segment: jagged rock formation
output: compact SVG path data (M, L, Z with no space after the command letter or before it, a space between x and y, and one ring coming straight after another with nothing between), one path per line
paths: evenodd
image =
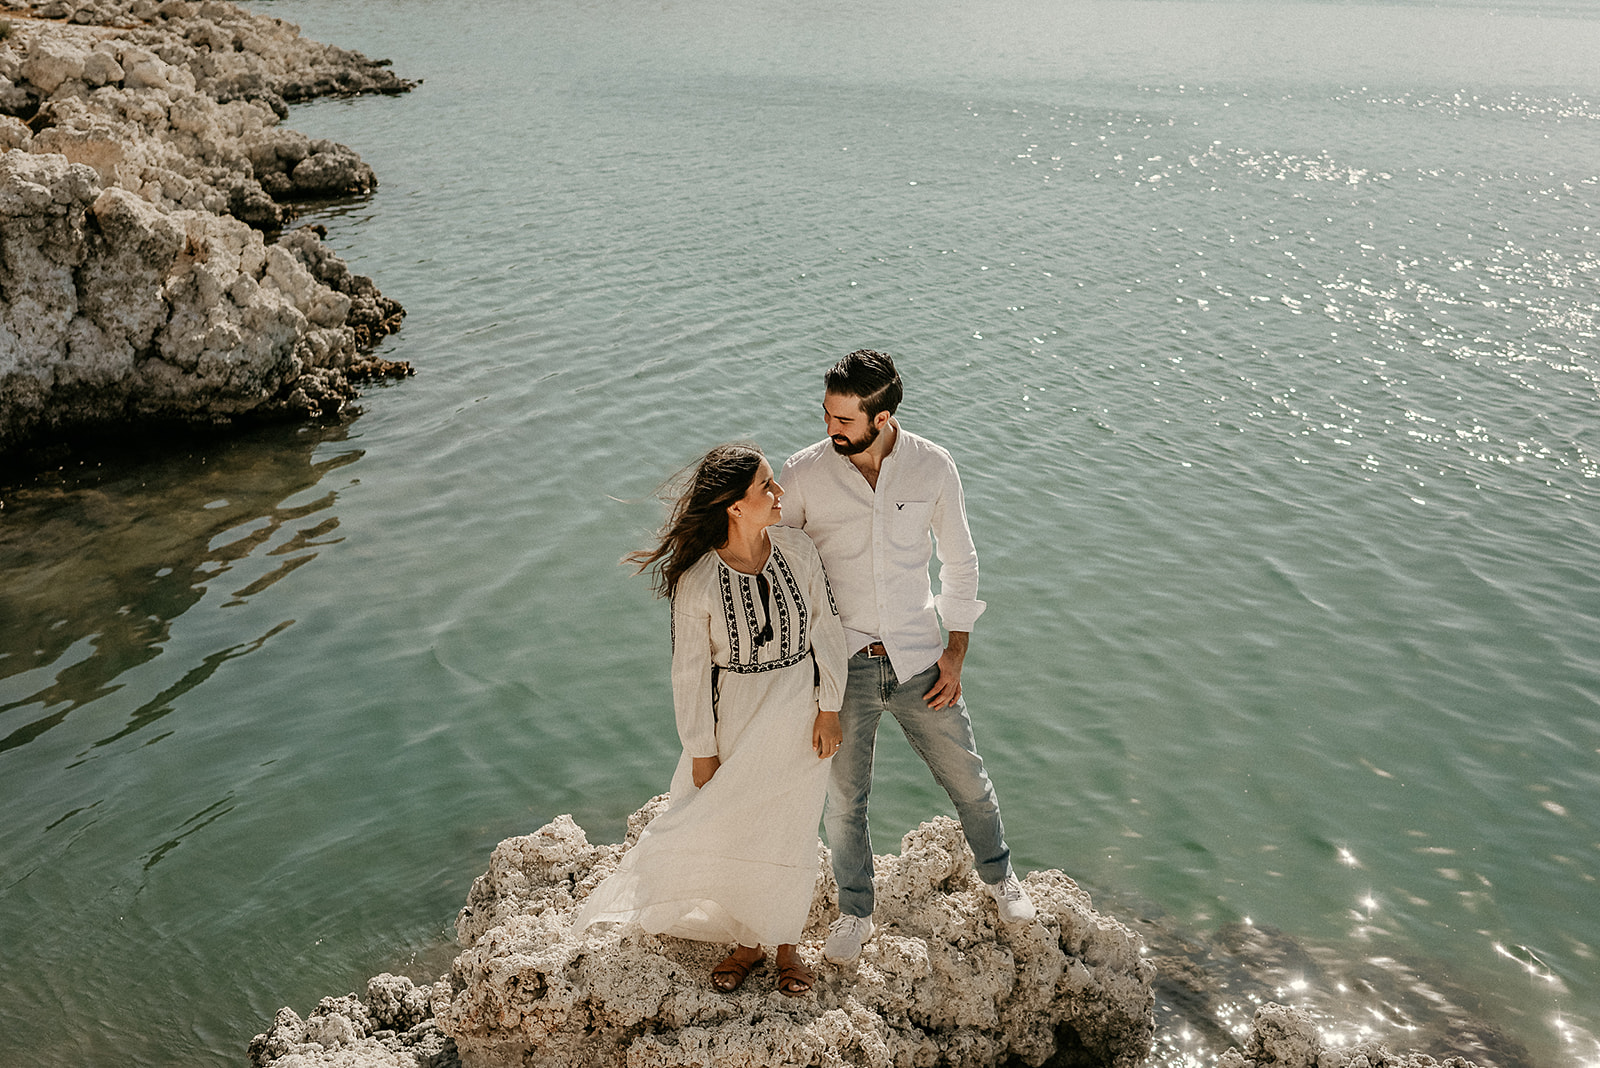
M819 979L810 997L792 1000L773 993L771 972L760 970L732 997L710 989L706 976L727 947L654 937L635 929L595 928L576 936L568 930L578 902L607 875L663 799L638 814L625 846L591 846L569 817L499 846L458 921L458 940L466 947L447 982L435 988L434 1007L440 1028L455 1038L465 1063L476 1065L613 1065L774 1064L969 1065L1016 1059L1034 1065L1064 1053L1073 1061L1131 1068L1148 1052L1153 1031L1151 967L1141 959L1139 939L1120 923L1093 910L1087 895L1059 871L1032 872L1026 882L1041 915L1039 923L1003 926L978 881L958 823L942 816L905 836L901 855L879 858L876 918L881 927L856 964L838 969L820 960L820 943L834 914L832 878L820 875L803 948ZM819 871L827 874L826 850L819 850Z
M431 991L432 1021L467 1065L905 1065L979 1065L1006 1061L1134 1067L1149 1051L1152 1029L1151 967L1140 958L1140 941L1117 921L1094 912L1087 895L1061 872L1033 872L1026 881L1041 914L1034 924L1007 929L979 887L958 823L941 817L906 835L901 856L879 858L878 932L856 964L841 969L820 961L820 945L833 911L826 850L819 846L819 883L801 952L813 963L818 982L811 996L791 1000L773 991L770 969L761 969L733 996L713 991L706 977L726 947L646 935L635 927L570 931L578 903L607 875L666 801L658 798L634 815L624 844L593 847L569 816L497 847L456 922L462 955ZM287 1010L251 1045L252 1064L290 1068L334 1065L447 1065L449 1050L400 1051L391 1035L376 1041L357 1000L327 998L306 1022Z
M636 927L570 931L579 903L617 864L666 801L660 796L631 816L623 844L593 847L568 815L533 833L501 842L456 919L457 942L464 948L450 972L425 992L390 974L372 980L365 1005L357 997L325 998L304 1021L288 1008L249 1047L254 1068L495 1068L499 1066L841 1066L1032 1065L1133 1068L1151 1054L1153 969L1139 937L1118 921L1094 911L1088 896L1060 871L1032 872L1026 881L1041 917L1033 924L1008 929L978 885L958 823L941 816L904 836L900 856L877 857L877 933L856 964L840 968L819 960L834 895L826 849L819 845L819 880L801 951L818 973L813 994L793 1001L773 991L771 971L761 968L732 996L712 991L707 975L726 947L649 936ZM1464 1059L1395 1054L1373 1043L1338 1049L1323 1042L1311 1013L1269 1003L1258 1010L1244 1045L1221 1054L1219 1068L1474 1068Z
M460 1062L453 1043L439 1031L431 1016L427 991L416 988L410 979L385 973L369 980L365 1002L352 995L324 998L305 1020L289 1008L279 1009L270 1032L256 1036L248 1048L251 1065L274 1065L279 1068L458 1068Z
M42 437L163 422L212 424L281 414L322 415L339 411L362 376L410 369L363 357L381 337L397 328L404 311L325 248L318 233L304 229L280 236L297 200L371 192L377 179L355 151L278 126L289 102L325 93L402 92L413 86L361 55L305 40L291 23L253 15L227 2L177 0L55 0L37 7L0 0L0 67L0 454Z

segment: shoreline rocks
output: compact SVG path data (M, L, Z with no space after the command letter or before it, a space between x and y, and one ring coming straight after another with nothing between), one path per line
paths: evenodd
M406 92L415 85L362 55L304 39L292 23L252 14L224 0L50 0L46 3L0 0L0 457L45 442L173 425L212 426L283 417L332 417L341 412L363 377L409 374L409 366L370 358L371 348L399 326L404 310L331 252L315 227L283 232L301 202L371 193L378 179L354 150L280 126L289 103L321 95Z
M834 893L826 848L819 843L819 879L800 952L817 974L812 994L792 1000L775 992L770 960L731 996L712 991L706 977L727 947L649 935L635 925L570 930L580 902L617 864L666 801L659 796L632 816L623 844L593 846L569 815L497 846L456 920L459 953L450 971L425 989L387 973L370 981L367 997L325 998L305 1020L287 1008L249 1046L254 1068L467 1068L736 1065L912 1067L1016 1064L1134 1068L1153 1054L1155 968L1138 933L1094 908L1087 894L1059 870L1033 872L1024 880L1041 914L1035 923L1007 927L981 888L957 821L940 816L905 835L900 855L877 857L878 931L856 963L838 967L820 960ZM1429 1068L1440 1063L1422 1054L1395 1055L1375 1043L1337 1050L1323 1043L1311 1014L1270 1003L1257 1010L1253 1029L1218 1059L1219 1068ZM1448 1068L1470 1068L1470 1062L1452 1057Z
M477 1065L558 1065L825 1064L849 1061L874 1065L1043 1063L1064 1047L1079 1051L1092 1063L1132 1068L1148 1053L1153 1032L1152 968L1140 958L1138 938L1114 919L1095 913L1086 894L1060 872L1034 872L1026 881L1042 920L1007 928L983 894L957 821L941 816L904 836L902 855L881 857L877 877L879 930L855 964L840 968L823 963L819 951L833 913L834 890L824 850L819 850L819 876L801 950L818 977L811 996L793 1000L774 993L770 961L731 997L710 989L705 976L728 947L653 936L635 928L596 927L575 936L569 928L579 902L607 875L665 801L659 797L631 820L629 840L621 846L591 846L570 817L498 846L456 924L462 947L447 984L434 987L435 1020L456 1042L465 1063Z

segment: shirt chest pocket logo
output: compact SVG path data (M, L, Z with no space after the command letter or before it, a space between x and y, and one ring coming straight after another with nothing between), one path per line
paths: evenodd
M895 501L887 516L887 531L890 542L897 548L912 550L927 547L934 503L930 501Z

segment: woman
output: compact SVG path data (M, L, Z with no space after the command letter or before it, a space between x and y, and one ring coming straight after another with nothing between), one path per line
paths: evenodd
M575 922L578 929L597 922L637 920L651 933L738 944L712 971L713 987L731 993L766 956L762 946L776 946L777 990L794 998L809 992L814 978L798 956L795 945L807 921L817 873L816 843L830 760L842 740L838 716L848 663L844 635L816 549L801 531L779 526L782 491L762 453L747 444L714 447L697 465L654 549L633 552L624 561L654 572L657 592L672 601L672 685L678 731L684 748L672 785L670 807L650 824L616 871L589 895Z

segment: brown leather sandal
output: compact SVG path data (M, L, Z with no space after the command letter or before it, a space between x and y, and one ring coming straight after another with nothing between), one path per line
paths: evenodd
M806 967L797 960L779 966L776 988L783 995L794 998L803 996L811 991L815 977Z
M736 991L751 972L765 961L765 953L758 950L755 959L745 959L738 956L739 949L737 948L713 968L711 975L711 986L720 992L729 993Z

